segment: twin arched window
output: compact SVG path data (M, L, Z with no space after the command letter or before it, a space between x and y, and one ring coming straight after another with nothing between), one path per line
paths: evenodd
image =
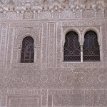
M28 36L24 38L22 42L22 46L21 55L21 63L33 63L34 61L34 41L32 37Z
M89 32L88 30L85 34L84 38L84 42L83 47L82 45L80 49L79 39L78 41L78 35L75 31L71 31L67 33L65 37L64 52L64 61L81 61L83 57L83 60L84 61L100 61L100 51L99 47L98 40L96 32L95 32L91 30ZM82 55L81 53L83 53L83 56Z

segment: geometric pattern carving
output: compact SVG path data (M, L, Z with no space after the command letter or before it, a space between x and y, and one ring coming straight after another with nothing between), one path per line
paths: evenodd
M107 69L103 72L102 68L107 65L106 63L98 62L93 61L100 61L100 50L102 54L103 48L106 55L106 35L107 21L103 18L107 16L106 6L103 7L102 0L87 0L89 2L86 7L85 3L81 4L81 2L87 1L86 0L1 0L0 3L0 66L0 106L3 107L62 107L78 107L82 106L87 107L107 107L107 72L106 74ZM83 38L84 31L88 28L92 28L91 27L96 29L101 33L100 37L104 37L101 44L103 44L102 49L99 47L97 34L94 31L92 39L86 33ZM63 30L67 30L69 26L70 30L72 27L78 29L78 34L74 31L69 31L65 36L65 42L64 47L62 50L63 28L67 28ZM33 36L33 38L29 36L25 37L22 42L23 35L29 35L29 34ZM75 63L77 61L87 61L89 63ZM80 48L80 43L83 44L83 39L84 37L84 46ZM34 40L36 45L36 50L34 50ZM18 49L22 43L22 50ZM69 61L66 63L61 60L64 59L64 61ZM9 3L3 1L11 1ZM34 55L36 62L34 63ZM89 48L94 46L94 48L91 48L92 50ZM71 60L73 63L69 63ZM18 63L19 61L23 63ZM1 2L2 1L4 2L4 4ZM15 4L11 2L15 2ZM79 51L83 51L83 53ZM106 61L105 56L104 59Z

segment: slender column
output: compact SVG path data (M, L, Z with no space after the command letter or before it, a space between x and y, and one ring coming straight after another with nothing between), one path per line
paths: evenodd
M81 62L83 62L83 45L79 46L81 47Z

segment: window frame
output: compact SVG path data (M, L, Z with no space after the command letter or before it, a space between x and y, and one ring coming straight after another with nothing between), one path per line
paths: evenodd
M68 31L65 36L65 41L63 49L63 58L64 62L81 62L81 53L81 48L79 40L79 36L77 32L73 30L72 31ZM67 42L67 38L71 38L70 36L78 37L77 38L77 42L79 46L79 48L78 48L80 52L80 56L77 57L80 57L79 59L80 59L80 60L77 60L72 59L71 61L69 60L70 61L66 60L64 59L66 59L65 50L67 47L65 46ZM69 33L74 34L76 35L69 35ZM76 57L73 55L73 56L71 55L72 57ZM75 51L75 49L71 50L74 51ZM67 37L67 36L68 36L69 37ZM72 41L72 43L73 43L73 42ZM77 48L76 47L76 49L77 49ZM69 49L69 51L70 51L70 50Z
M100 59L102 59L100 58L101 55L100 55L100 45L99 45L99 41L98 41L98 34L94 30L89 30L84 34L84 43L83 43L83 47L82 48L83 48L83 62L97 62L98 61L99 63ZM90 33L94 33L94 36L97 36L95 37L96 39L95 40L96 40L96 43L98 43L97 45L97 49L99 51L98 53L99 53L99 55L98 55L98 59L95 60L92 60L93 58L91 60L88 59L86 60L86 58L85 58L86 55L84 55L84 51L85 51L84 48L86 44L85 43L87 41L86 38L89 38L87 37L88 35L91 36L89 35ZM90 55L87 55L87 57L90 57ZM95 44L95 41L94 41L94 44ZM96 56L96 55L94 57ZM89 40L89 39L88 40ZM87 49L88 50L88 49ZM94 51L94 50L93 50ZM99 60L98 60L99 59Z
M34 59L35 55L34 57L35 53L34 42L35 42L32 36L28 35L29 36L25 36L22 41L22 44L20 54L20 63L34 63ZM33 59L29 59L29 61L28 62L24 61L27 59L22 59L24 56L21 55L24 53L23 48L24 50L24 46L23 46L25 41L26 41L27 38L33 39L30 41L34 43L32 43L33 48L32 46L33 51L32 56L33 54ZM31 61L30 62L30 60L31 60Z

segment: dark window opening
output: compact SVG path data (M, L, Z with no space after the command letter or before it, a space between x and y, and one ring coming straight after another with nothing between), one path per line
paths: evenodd
M98 40L96 32L92 31L88 31L88 33L87 31L84 37L84 41L83 50L83 61L100 61L100 51L99 47Z
M71 31L67 33L65 37L64 51L64 61L80 61L81 60L80 49L80 45L78 39L78 35L75 31Z
M33 63L34 61L34 41L32 37L28 36L24 38L22 42L22 46L21 55L21 63Z

